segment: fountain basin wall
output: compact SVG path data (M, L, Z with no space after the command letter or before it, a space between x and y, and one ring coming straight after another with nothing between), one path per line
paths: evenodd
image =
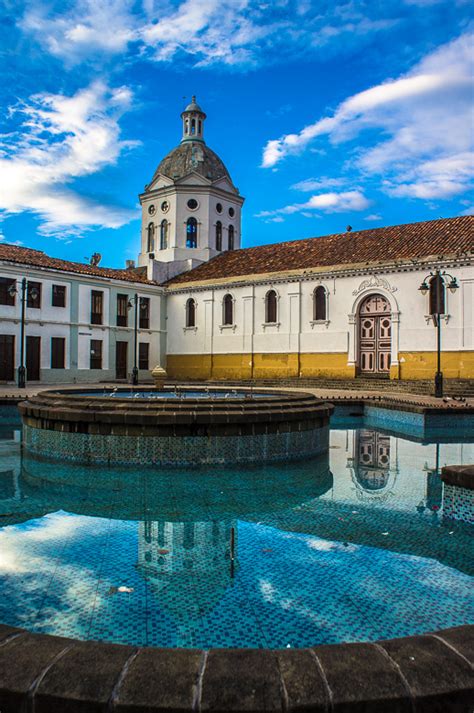
M78 390L57 390L43 392L18 405L24 425L24 445L31 454L56 459L88 463L182 466L267 462L311 457L327 451L329 443L329 420L333 407L306 393L269 391L257 395L250 390L236 390L230 394L227 390L197 396L195 387L187 393L183 390L179 399L174 392L136 391L132 399L129 389L107 395L101 390L84 393Z

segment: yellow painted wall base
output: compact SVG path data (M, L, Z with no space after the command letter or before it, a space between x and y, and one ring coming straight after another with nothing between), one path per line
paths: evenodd
M437 360L437 356L435 352L403 352L399 354L400 368L400 378L405 380L432 379L436 370ZM443 352L441 355L441 369L445 378L458 379L474 379L474 352L470 351L463 351L461 352Z
M348 366L348 356L344 353L304 353L300 355L300 376L303 378L317 378L352 379L356 376L355 366Z
M347 354L335 353L291 354L252 354L188 355L167 355L167 371L169 378L180 380L228 380L310 378L353 379L356 375L355 367L347 365ZM391 366L390 379L417 380L428 380L433 378L436 370L436 354L432 352L404 352L399 355L400 364ZM442 368L445 378L460 379L474 379L474 352L444 352L442 356Z
M355 377L355 368L347 366L347 355L339 353L335 354L253 354L239 354L217 355L167 355L167 372L170 379L187 380L204 380L208 379L225 380L309 378L333 378L350 379Z
M398 380L401 378L400 375L400 365L398 364L392 364L390 367L390 379L393 380Z

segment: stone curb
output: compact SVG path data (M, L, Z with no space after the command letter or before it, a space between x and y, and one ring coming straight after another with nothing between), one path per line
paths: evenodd
M446 484L468 489L469 490L474 490L474 465L449 465L442 468L441 478Z
M209 712L245 712L380 713L471 713L474 699L474 626L462 626L428 634L372 643L323 645L308 649L263 650L257 649L215 649L209 650L140 648L92 641L80 641L30 632L0 624L0 709L2 713L118 712L122 713Z

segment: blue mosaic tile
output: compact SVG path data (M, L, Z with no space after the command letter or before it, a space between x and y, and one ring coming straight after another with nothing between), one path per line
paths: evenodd
M313 457L326 451L328 447L329 427L299 432L266 434L251 436L191 437L145 437L79 434L40 429L24 426L24 446L31 454L69 461L109 465L144 465L189 467L198 465L226 465L238 463L257 463L296 460L306 457Z

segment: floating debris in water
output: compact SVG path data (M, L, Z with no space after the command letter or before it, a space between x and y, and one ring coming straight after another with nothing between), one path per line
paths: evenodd
M164 555L169 554L170 550L165 548L161 548L163 549L158 549L157 552L160 555Z
M130 593L134 592L134 588L122 585L120 586L111 586L107 592L108 596L115 595L113 594L120 593Z

